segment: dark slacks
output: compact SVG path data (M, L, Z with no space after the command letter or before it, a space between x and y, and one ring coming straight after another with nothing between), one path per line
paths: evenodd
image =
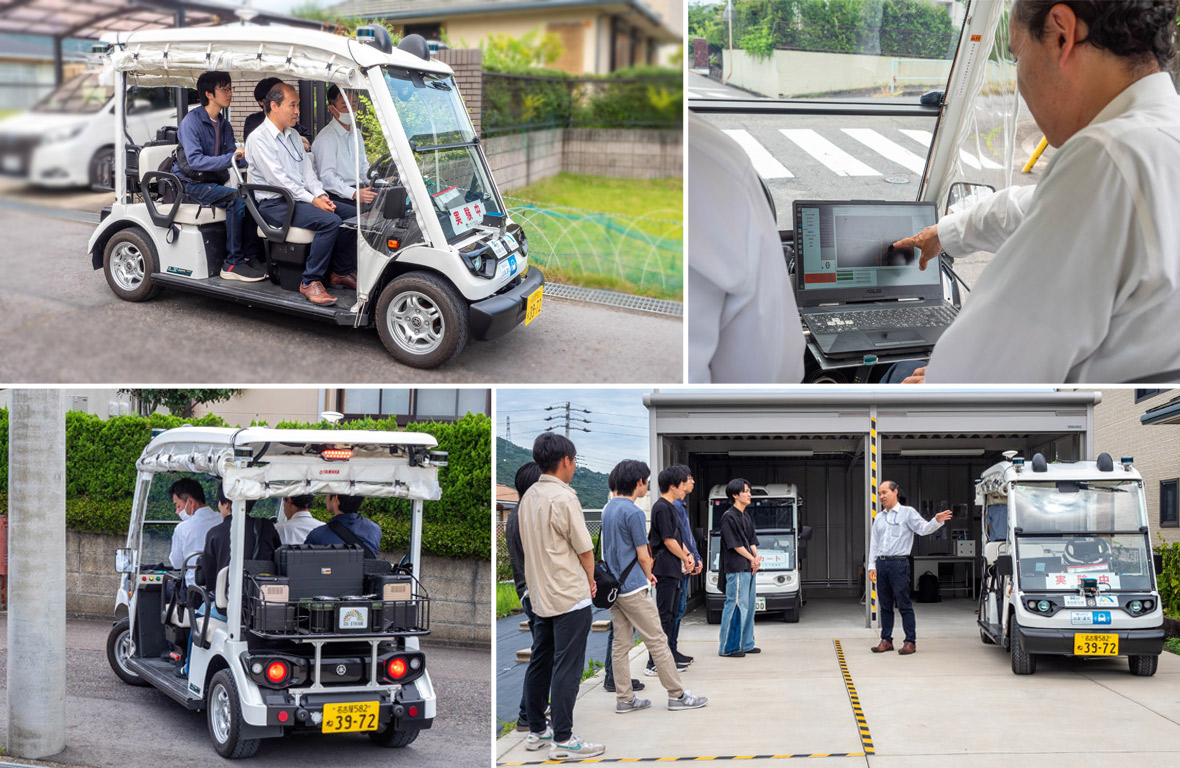
M551 710L555 742L568 740L572 732L572 715L584 667L587 638L591 627L591 607L552 617L535 616L533 623L533 642L531 658L525 681L525 692L530 730L536 733L543 733L546 727L545 708L547 699Z
M519 708L518 722L528 722L527 699L527 684L522 686L522 691ZM531 599L526 596L520 600L522 608L529 621L529 626L531 636L535 619L535 615L531 608Z
M326 282L329 269L338 274L348 274L356 271L356 246L354 232L340 233L341 217L334 213L323 210L310 203L295 202L291 226L311 230L315 233L305 266L302 282L307 285L315 281ZM261 201L258 206L259 212L265 220L273 226L281 225L287 207L280 197Z
M673 639L673 629L675 621L675 616L680 600L682 578L658 575L655 593L656 605L660 619L661 627L668 640L669 646L674 658L679 655L678 651ZM654 666L654 662L650 653L647 664L649 668Z
M876 563L877 577L877 593L880 606L881 638L892 643L893 635L895 606L901 615L905 642L916 642L916 620L910 597L911 589L911 574L909 561L905 559L897 560L878 559Z

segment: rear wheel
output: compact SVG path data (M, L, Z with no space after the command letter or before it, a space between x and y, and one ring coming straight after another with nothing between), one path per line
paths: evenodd
M1153 654L1151 655L1141 655L1129 656L1128 660L1131 674L1138 676L1154 676L1157 670L1159 656Z
M117 232L107 243L104 253L104 274L111 290L120 298L126 301L137 302L149 299L158 294L160 287L152 280L158 264L154 245L149 237L140 229L133 227Z
M208 728L216 750L222 757L233 759L252 757L258 750L260 739L244 739L241 734L244 722L242 717L239 696L236 684L229 670L224 669L214 674L207 692L206 704Z
M395 730L392 719L383 730L369 732L369 737L374 743L384 747L398 748L407 746L417 738L420 729L415 728L401 731Z
M135 686L148 686L147 682L127 666L127 661L134 653L134 642L131 634L129 618L124 618L116 622L108 636L107 645L107 658L112 669L123 682Z
M427 272L411 272L392 280L383 290L377 303L376 322L379 336L389 352L400 362L418 368L433 368L443 365L457 355L467 343L469 337L468 308L466 303L445 279Z
M1022 642L1014 620L1010 620L1009 627L1009 644L1011 656L1011 667L1014 674L1021 675L1030 675L1034 673L1036 668L1036 658L1025 649Z

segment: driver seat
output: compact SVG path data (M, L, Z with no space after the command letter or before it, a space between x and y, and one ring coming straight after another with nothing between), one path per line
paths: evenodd
M216 580L213 607L224 616L228 605L227 593L228 587L228 566L222 568L219 572ZM203 627L204 630L202 637L206 648L211 641L216 628L227 629L227 621L215 615L210 615L207 622L204 616L196 617L197 626L196 631L200 632Z

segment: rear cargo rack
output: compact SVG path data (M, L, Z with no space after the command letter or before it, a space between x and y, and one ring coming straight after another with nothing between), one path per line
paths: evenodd
M429 635L430 600L428 594L419 580L408 574L403 574L406 587L410 587L408 599L385 600L378 594L339 597L323 596L290 601L268 599L258 576L246 573L246 597L243 601L243 625L255 636L268 639L303 639L338 638L344 640L356 640Z

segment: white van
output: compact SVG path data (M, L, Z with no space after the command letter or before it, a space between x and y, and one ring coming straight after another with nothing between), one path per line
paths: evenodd
M1038 656L1127 657L1132 675L1154 676L1164 640L1162 607L1156 584L1157 556L1153 558L1142 477L1126 457L1118 465L1104 452L1094 461L1049 464L1039 452L1028 465L1015 451L1005 452L1006 460L987 469L976 483L976 503L983 511L982 543L985 565L978 620L982 642L1001 645L1010 651L1012 672L1023 675L1035 673Z

